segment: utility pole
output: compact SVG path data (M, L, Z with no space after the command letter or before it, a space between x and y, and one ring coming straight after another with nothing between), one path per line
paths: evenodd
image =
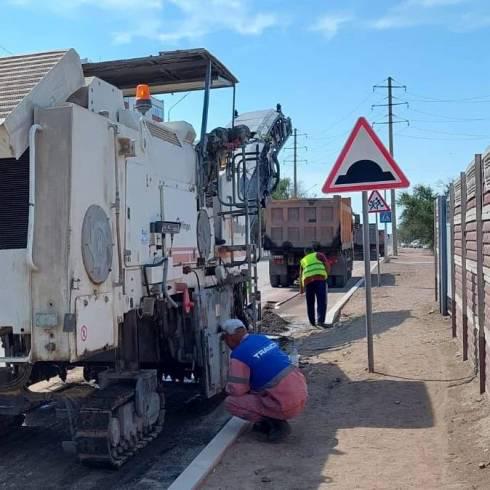
M293 195L294 199L297 199L297 130L295 127L294 132L294 154L293 158L294 172L294 188Z
M408 102L399 102L397 103L393 102L393 89L403 89L406 91L406 85L393 85L393 79L390 75L387 80L387 85L377 85L373 86L373 91L377 88L387 88L388 91L387 104L376 104L372 105L372 108L377 107L388 107L388 122L383 122L373 123L373 127L376 124L388 124L389 147L389 151L392 157L394 156L393 133L393 124L398 123L405 122L409 125L409 121L404 119L394 121L393 107L397 105L404 105L408 106ZM396 206L396 194L394 189L391 189L391 201L392 229L393 253L394 257L398 255L397 225ZM386 250L387 225L385 222L385 252ZM386 200L386 190L383 194Z
M393 106L392 83L392 78L391 75L388 79L388 117L389 139L389 150L392 157L394 156L393 141ZM391 189L391 199L392 221L392 231L393 253L394 256L398 256L397 229L396 206L396 196L395 189Z
M293 147L285 148L287 150L293 150L293 160L285 160L284 163L293 163L294 168L293 173L293 198L297 200L298 194L297 167L299 163L307 163L307 160L303 159L298 159L298 150L301 149L307 151L309 147L305 146L298 147L298 143L297 140L299 136L303 136L307 137L307 133L298 133L296 127L293 131Z

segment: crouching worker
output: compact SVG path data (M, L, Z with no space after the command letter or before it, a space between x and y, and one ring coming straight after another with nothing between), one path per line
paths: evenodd
M224 341L231 350L231 354L228 381L226 387L227 397L225 401L225 407L231 414L254 423L254 430L265 434L269 442L277 442L290 433L290 427L287 420L299 415L304 409L307 396L307 388L305 379L301 372L291 363L288 356L281 350L277 344L270 340L265 335L255 334L249 334L241 320L231 319L226 321L221 328Z

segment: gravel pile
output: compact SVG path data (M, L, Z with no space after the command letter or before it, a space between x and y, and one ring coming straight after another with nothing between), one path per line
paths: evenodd
M285 333L289 328L289 323L281 317L270 308L264 308L262 314L262 320L261 327L262 333L275 335Z

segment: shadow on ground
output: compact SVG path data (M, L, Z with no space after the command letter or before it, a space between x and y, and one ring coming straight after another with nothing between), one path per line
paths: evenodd
M424 382L410 381L376 380L353 381L336 364L314 362L303 365L303 371L308 381L310 395L305 413L299 419L292 422L293 431L289 438L278 446L261 445L259 451L254 433L247 433L233 449L232 459L247 455L246 474L237 475L243 483L243 487L238 481L235 488L264 488L263 482L269 482L272 488L322 488L326 484L341 483L334 474L325 475L325 468L331 457L342 457L347 454L338 449L338 431L355 428L378 428L412 430L429 428L434 425L433 411ZM365 447L367 451L375 448L379 441L370 438L369 433L363 433L353 450ZM217 488L212 478L207 488ZM274 486L286 480L288 485ZM353 465L352 472L362 471ZM362 473L355 481L362 482ZM234 467L224 469L231 472Z
M302 352L308 354L317 351L335 350L346 346L358 340L365 338L364 321L364 315L355 317L344 317L341 324L336 324L335 327L327 329L305 339L302 344ZM399 326L406 320L412 317L410 310L394 310L396 311L378 312L372 312L373 335L378 335L392 328ZM362 325L358 322L362 319Z

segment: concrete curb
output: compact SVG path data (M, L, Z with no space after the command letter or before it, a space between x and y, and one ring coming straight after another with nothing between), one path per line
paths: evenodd
M347 302L352 296L360 287L364 285L364 277L362 277L335 305L332 309L328 311L325 322L327 326L332 326L337 321L340 316L341 311ZM371 272L377 268L377 262L370 268ZM379 264L384 263L384 259L381 259Z
M249 426L249 422L240 419L236 417L232 417L227 423L179 476L168 488L168 490L193 490L198 488L213 468L219 463L225 452L244 430Z

